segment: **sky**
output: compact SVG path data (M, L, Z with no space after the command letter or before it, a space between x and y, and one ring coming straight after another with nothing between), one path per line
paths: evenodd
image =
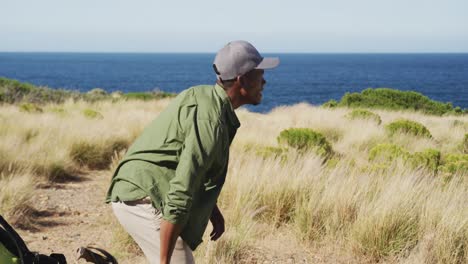
M468 52L468 0L240 0L234 1L212 0L72 0L0 0L0 52L26 52L30 51L47 52L215 52L230 40L244 39L252 43L263 52L359 53L444 52Z

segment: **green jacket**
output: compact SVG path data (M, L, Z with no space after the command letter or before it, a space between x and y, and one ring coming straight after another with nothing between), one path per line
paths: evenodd
M162 113L151 123L146 127L142 133L130 147L114 173L110 187L107 194L106 202L135 200L148 196L152 199L153 206L161 210L164 219L172 223L184 226L181 235L182 239L194 250L202 241L202 237L225 180L228 166L230 145L240 124L227 95L223 88L218 85L211 86L205 85L190 88L180 93Z

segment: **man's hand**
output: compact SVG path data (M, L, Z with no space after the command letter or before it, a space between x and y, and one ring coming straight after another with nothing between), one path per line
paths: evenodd
M213 231L210 234L211 240L215 241L221 237L225 230L225 224L223 216L219 209L217 205L215 205L210 218L213 227Z

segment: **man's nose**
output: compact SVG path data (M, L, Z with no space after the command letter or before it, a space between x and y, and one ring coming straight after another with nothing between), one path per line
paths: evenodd
M262 79L262 84L265 85L266 84L266 80L264 79Z

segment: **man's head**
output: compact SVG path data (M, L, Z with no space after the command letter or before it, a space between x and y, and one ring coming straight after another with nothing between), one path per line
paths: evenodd
M261 103L263 86L266 82L263 78L264 69L268 69L275 68L279 63L279 58L266 58L262 57L255 47L251 44L245 41L232 41L223 47L217 54L213 63L213 67L217 75L218 82L227 90L235 108L244 104L251 104L256 105Z

